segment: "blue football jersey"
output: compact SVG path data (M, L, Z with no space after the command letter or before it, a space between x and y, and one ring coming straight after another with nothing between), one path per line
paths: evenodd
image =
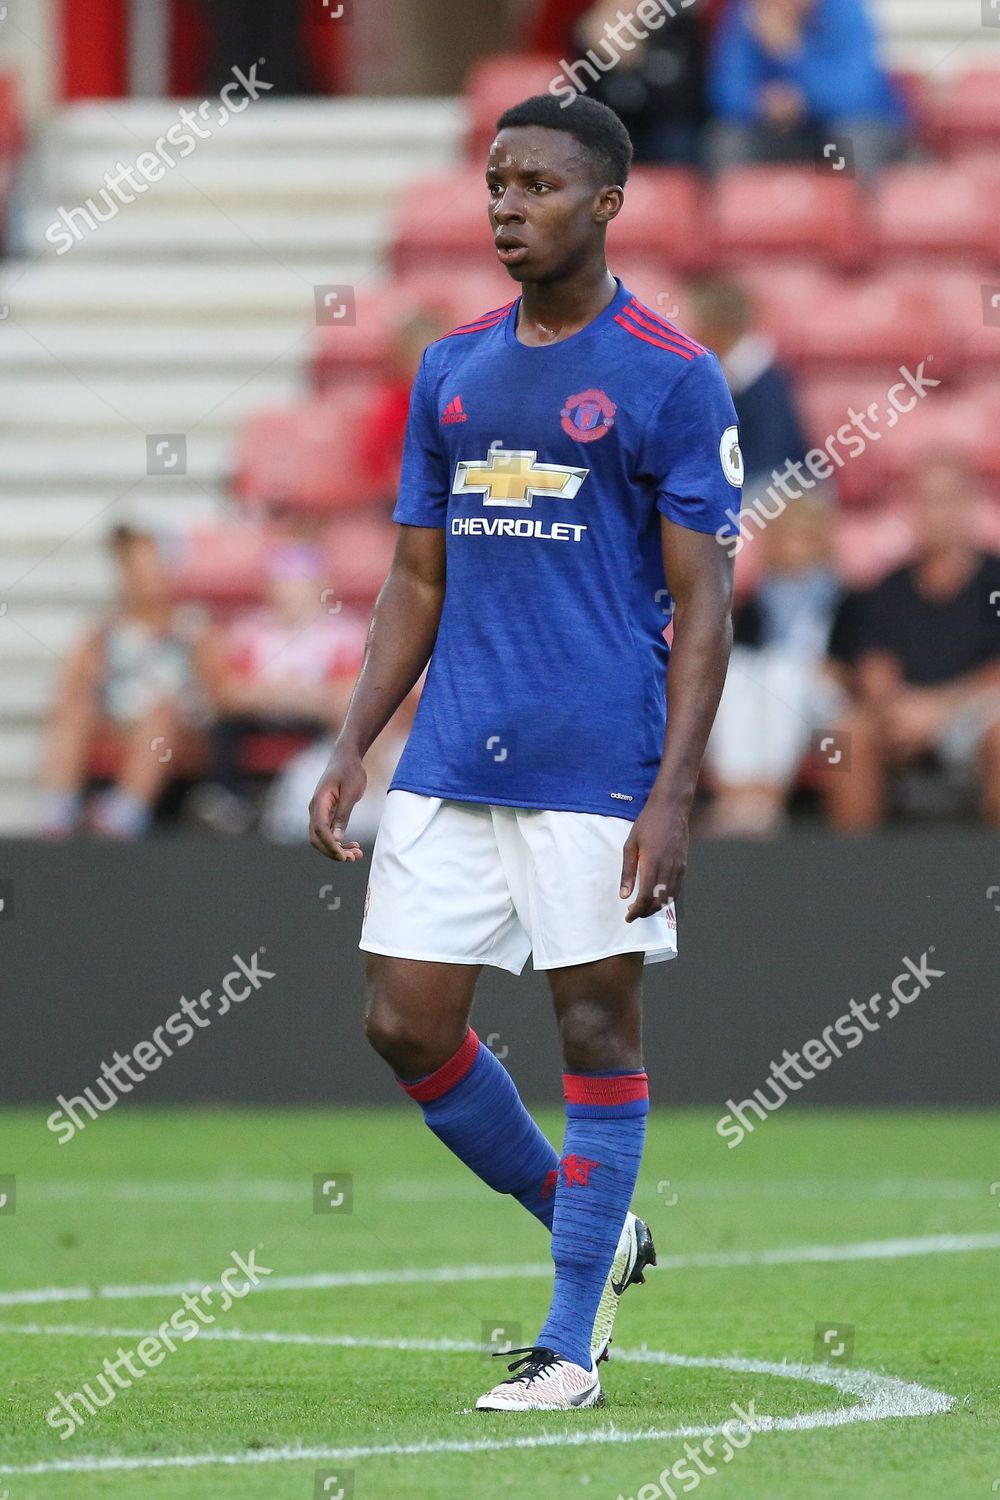
M743 472L734 406L716 357L643 305L620 283L612 303L580 332L550 346L526 346L515 335L519 301L485 315L428 347L413 387L395 522L445 529L447 578L440 626L415 720L391 787L459 800L637 817L658 773L665 731L668 648L663 636L672 609L663 569L660 516L698 532L736 535Z

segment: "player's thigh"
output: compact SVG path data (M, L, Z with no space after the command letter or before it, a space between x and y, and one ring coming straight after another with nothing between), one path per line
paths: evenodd
M366 1032L377 1051L406 1067L412 1077L433 1071L455 1053L465 1037L477 982L482 966L410 959L375 953L366 953Z
M547 972L564 1060L570 1072L584 1072L642 1068L642 1043L641 1039L643 952L623 952L590 962L551 969Z

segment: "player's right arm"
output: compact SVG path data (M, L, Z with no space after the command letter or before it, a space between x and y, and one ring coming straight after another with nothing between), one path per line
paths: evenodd
M324 855L338 861L355 862L363 856L359 844L345 839L349 814L364 792L367 780L362 761L368 749L413 688L430 659L438 629L445 592L445 535L443 527L401 525L392 567L378 597L369 630L363 663L328 767L310 803L310 842Z

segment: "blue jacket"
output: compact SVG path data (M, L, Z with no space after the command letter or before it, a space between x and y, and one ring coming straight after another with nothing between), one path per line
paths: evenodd
M723 120L751 124L758 120L758 97L763 86L775 80L796 85L805 97L811 119L825 123L835 120L901 122L906 118L903 103L878 59L876 34L863 0L818 0L805 25L804 43L797 53L776 60L761 46L747 21L748 0L732 0L720 22L710 61L709 90L714 113Z

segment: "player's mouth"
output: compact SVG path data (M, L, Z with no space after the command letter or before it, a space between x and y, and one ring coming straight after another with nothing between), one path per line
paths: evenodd
M498 234L495 239L497 255L503 265L508 266L516 265L522 262L528 254L528 248L523 241L513 236L502 234Z

